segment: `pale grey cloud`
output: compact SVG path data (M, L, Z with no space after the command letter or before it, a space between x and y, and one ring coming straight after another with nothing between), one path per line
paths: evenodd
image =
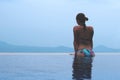
M12 2L17 0L0 0L0 2Z
M0 15L0 40L5 41L16 44L34 45L41 46L52 46L61 45L72 46L73 39L73 35L72 30L73 26L76 25L75 17L78 12L83 12L88 16L89 20L86 25L91 25L95 27L94 43L95 47L97 45L103 44L107 46L114 45L111 47L120 47L117 42L118 40L119 42L120 38L117 34L120 32L119 24L120 25L119 21L120 17L120 12L119 3L120 1L116 0L104 0L100 1L82 0L56 0L10 0L12 2L8 3L7 0L5 0L3 5L2 0L1 0L0 9L1 10Z

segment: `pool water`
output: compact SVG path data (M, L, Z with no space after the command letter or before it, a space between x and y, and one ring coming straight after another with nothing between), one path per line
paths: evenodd
M15 55L16 53L13 55L0 55L0 80L72 80L72 71L73 71L72 67L74 56L72 55L51 55L44 53L36 53L39 54L47 54L45 55L34 55L34 52L33 55L29 55L28 53L24 53L24 55ZM105 53L105 56L104 53L96 53L96 55L93 60L92 65L92 67L91 80L119 80L120 78L120 62L119 64L120 58L120 54L118 53ZM56 54L63 54L61 53L53 53Z

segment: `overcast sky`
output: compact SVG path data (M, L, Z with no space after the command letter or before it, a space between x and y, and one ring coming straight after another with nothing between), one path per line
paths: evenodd
M0 41L4 41L12 44L19 45L41 46L64 46L73 47L73 28L76 24L77 25L75 20L76 14L81 12L85 13L89 20L86 24L94 27L94 47L98 46L99 45L104 45L108 47L115 48L120 48L120 35L119 37L120 31L120 0L71 0L0 0Z

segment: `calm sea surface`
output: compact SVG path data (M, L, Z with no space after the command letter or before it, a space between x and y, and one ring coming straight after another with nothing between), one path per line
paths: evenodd
M72 80L72 71L73 57L74 59L73 55L69 55L68 53L33 53L0 53L0 80ZM91 76L92 74L92 79L90 80L120 80L120 53L96 53L96 55L94 58L92 65L92 71Z

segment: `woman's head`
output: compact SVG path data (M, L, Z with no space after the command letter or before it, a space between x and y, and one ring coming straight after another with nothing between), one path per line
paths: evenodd
M78 15L77 13L76 20L79 26L80 25L84 27L84 32L86 30L86 26L85 21L88 21L88 18L83 14L85 13L79 13Z
M85 23L85 21L88 21L88 18L83 14L85 13L79 13L78 15L77 13L76 20L78 24Z

